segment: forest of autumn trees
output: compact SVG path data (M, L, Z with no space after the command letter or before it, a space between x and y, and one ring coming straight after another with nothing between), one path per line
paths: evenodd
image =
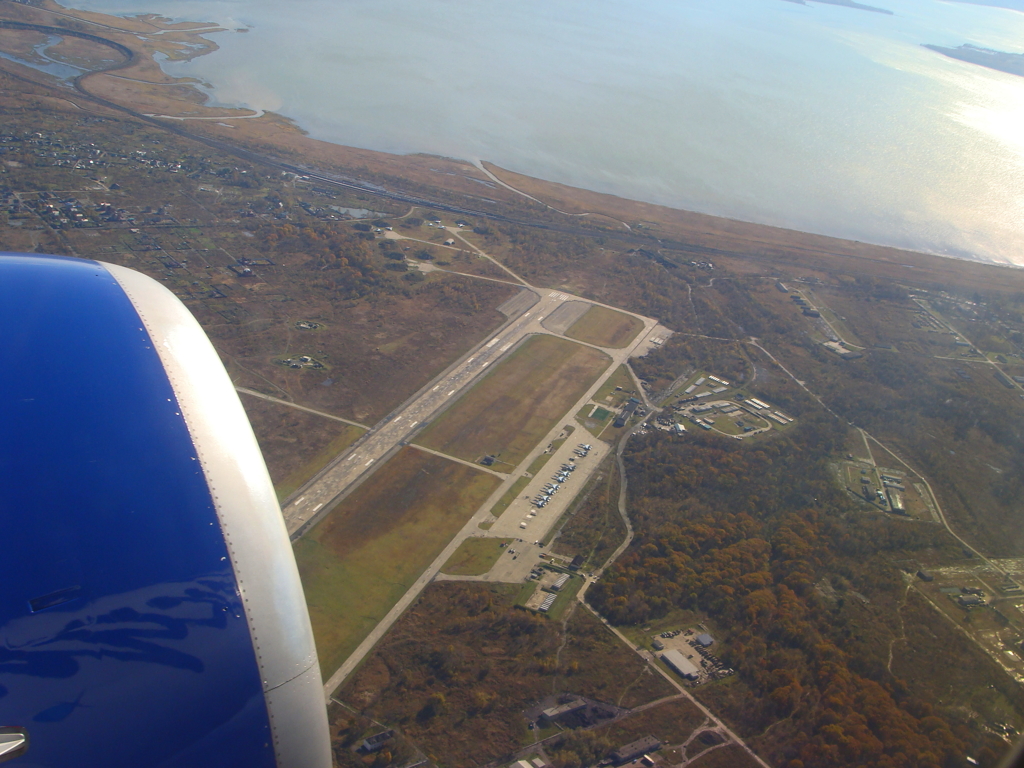
M677 608L696 610L725 630L723 657L753 694L754 703L738 714L747 730L756 733L783 719L785 738L771 743L769 761L786 768L834 768L838 766L920 767L961 766L967 753L993 765L1001 744L911 695L906 684L888 672L880 652L894 635L891 612L881 608L896 603L904 582L892 562L924 549L949 548L952 542L937 528L896 523L857 506L836 487L829 476L828 459L842 448L843 428L832 419L811 414L790 434L747 446L700 435L685 442L654 435L641 439L627 455L632 513L637 536L631 548L588 593L588 599L615 624L641 624Z

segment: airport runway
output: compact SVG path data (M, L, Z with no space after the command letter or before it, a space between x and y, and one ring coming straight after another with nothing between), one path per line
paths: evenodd
M550 333L540 323L565 302L586 300L565 293L540 289L542 298L532 308L496 334L428 390L412 400L403 410L388 421L378 424L347 453L342 455L323 471L282 510L289 535L296 539L317 521L318 517L330 509L333 501L362 477L372 471L397 446L410 438L489 368L527 336L537 333ZM656 325L655 321L644 318L645 327L637 339L645 339ZM604 350L617 359L625 350Z

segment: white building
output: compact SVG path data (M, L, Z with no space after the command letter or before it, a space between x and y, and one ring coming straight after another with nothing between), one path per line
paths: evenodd
M678 650L673 649L664 652L660 654L660 659L682 677L689 680L697 680L699 676L699 669Z

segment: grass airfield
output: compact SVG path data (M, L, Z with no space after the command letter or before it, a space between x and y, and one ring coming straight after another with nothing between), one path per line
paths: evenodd
M611 364L610 358L602 352L553 336L537 335L528 339L458 401L423 431L416 440L418 444L469 461L477 461L485 455L498 456L496 469L507 471L519 464L541 439Z
M336 506L335 510L295 544L295 553L307 600L324 678L336 670L437 556L500 483L498 477L407 446Z
M642 321L635 317L604 307L593 305L565 331L565 336L585 343L607 348L620 349L625 347L634 340L644 327Z

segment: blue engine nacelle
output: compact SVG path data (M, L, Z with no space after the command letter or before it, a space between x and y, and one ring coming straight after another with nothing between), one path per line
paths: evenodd
M62 257L0 253L0 760L15 768L327 768L331 763L323 688L301 585L280 510L258 445L226 371L201 327L176 297L156 281L124 267Z

